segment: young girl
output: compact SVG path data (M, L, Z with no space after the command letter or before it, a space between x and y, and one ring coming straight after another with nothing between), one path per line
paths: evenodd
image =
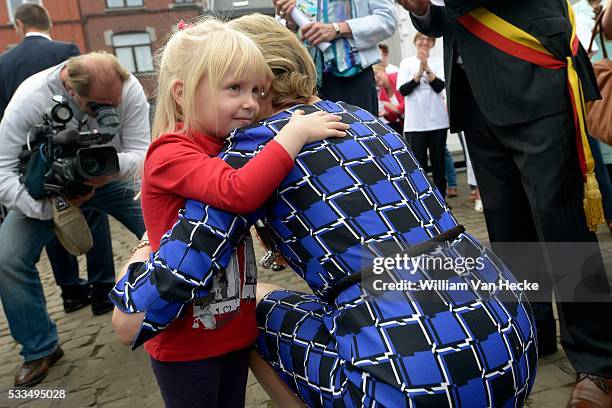
M162 54L159 72L158 97L153 130L153 140L145 160L142 190L142 209L152 249L157 251L162 236L177 220L177 212L189 198L235 213L249 213L259 208L292 169L294 159L304 145L327 137L342 136L348 125L342 124L339 116L327 114L294 115L277 136L254 158L237 171L216 156L232 129L249 125L258 115L260 98L264 95L272 75L256 45L246 36L213 19L208 19L195 25L181 29L171 37ZM212 287L205 298L196 299L186 312L159 335L144 344L167 407L187 407L244 406L249 350L258 333L255 318L256 267L251 238L247 236L242 239L233 255L228 268L214 276ZM121 312L115 312L114 323L117 330Z

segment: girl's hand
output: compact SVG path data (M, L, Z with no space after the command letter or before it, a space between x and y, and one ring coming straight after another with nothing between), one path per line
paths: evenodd
M296 157L304 145L325 139L329 137L342 137L346 136L346 131L350 126L340 121L342 117L324 112L316 112L306 115L300 110L296 110L293 114L290 120L277 135L274 139L285 148L292 158Z
M303 138L305 144L316 142L331 137L342 137L346 136L345 131L351 126L341 122L342 118L339 116L320 111L305 115L302 110L295 111L286 127L289 127L288 131L294 134L299 135Z

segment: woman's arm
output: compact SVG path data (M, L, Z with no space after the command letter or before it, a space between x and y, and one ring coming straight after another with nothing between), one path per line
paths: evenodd
M398 90L399 90L400 94L405 97L406 96L410 94L410 93L420 84L414 80L416 79L413 79L408 82L400 86Z
M112 325L120 343L124 345L130 345L133 341L138 333L144 319L144 312L130 314L126 313L115 307L113 311L112 320ZM145 262L148 258L151 248L147 241L143 238L134 249L132 254L124 267L122 268L117 280L118 282L127 273L129 265L136 262Z
M359 50L375 47L381 42L392 36L395 32L398 22L395 2L391 0L356 0L357 9L361 14L355 18L345 21L350 31L355 43L355 47ZM364 12L369 14L364 16Z
M214 274L228 266L232 252L249 227L262 215L258 212L247 216L235 215L192 200L187 200L184 209L179 212L179 219L168 233L164 234L158 251L150 255L145 263L137 262L147 255L148 250L141 248L134 256L133 261L110 293L109 298L117 307L113 317L113 323L122 344L132 343L135 348L163 331L172 321L181 316L187 303L196 298L207 296L212 287Z
M429 67L429 59L425 63L425 72L428 78L429 84L436 93L440 93L445 87L443 65L436 60L433 63L434 68Z
M429 84L433 90L437 93L439 93L443 90L445 86L445 82L441 79L436 76L435 73L431 72L428 74Z
M395 3L391 0L357 0L357 12L362 11L361 15L349 20L337 22L341 37L354 39L356 48L360 50L373 47L393 35L397 26L397 14L395 8ZM336 31L332 23L312 22L302 27L302 40L306 39L315 46L324 41L332 41L337 38ZM291 11L295 6L295 0L272 0L278 12L282 17L288 17Z

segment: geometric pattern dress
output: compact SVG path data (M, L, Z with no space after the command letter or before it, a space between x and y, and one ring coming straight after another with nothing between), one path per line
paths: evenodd
M182 313L183 304L210 291L210 277L219 272L242 234L258 219L263 220L276 249L313 290L314 295L285 290L269 293L258 305L257 316L260 333L256 349L308 406L329 407L509 407L522 406L535 380L537 360L535 328L525 293L488 284L516 281L508 270L494 254L459 226L438 191L434 188L401 137L368 112L348 104L321 101L314 104L296 106L256 124L237 130L227 139L220 157L236 168L245 164L287 123L293 110L300 109L308 113L320 110L339 115L350 127L345 138L333 138L305 146L295 161L293 169L263 208L253 215L232 215L189 199L176 224L163 238L159 251L147 263L134 265L110 296L124 311L146 311L144 324L135 346L159 332ZM403 257L404 261L373 270L373 265L379 257ZM381 290L380 283L417 286L395 290ZM166 276L163 284L154 276ZM476 260L468 266L464 259Z

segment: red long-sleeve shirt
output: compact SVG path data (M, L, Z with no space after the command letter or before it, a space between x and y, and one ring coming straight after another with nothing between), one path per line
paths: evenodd
M235 169L216 156L220 151L224 141L195 131L187 134L176 132L162 135L151 144L145 159L141 201L145 223L153 250L158 250L161 237L178 220L178 210L183 207L187 197L230 212L239 213L249 213L260 207L288 174L295 163L283 147L274 141L269 142L264 149L240 169ZM194 319L191 305L183 317L178 319L160 334L146 343L145 348L154 359L161 361L189 361L221 355L247 346L253 342L257 335L255 316L255 302L241 302L239 313L225 325L212 331L193 327ZM241 276L244 271L243 248L238 248Z

